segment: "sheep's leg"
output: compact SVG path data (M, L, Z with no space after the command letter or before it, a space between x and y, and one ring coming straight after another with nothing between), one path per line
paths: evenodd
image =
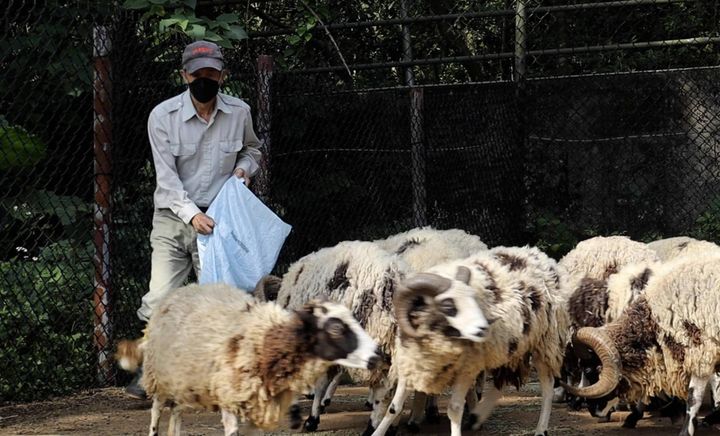
M328 379L327 374L324 374L315 382L313 402L310 415L305 422L304 427L305 430L311 432L316 431L320 422L320 404L328 385Z
M168 432L168 436L180 436L181 434L182 417L181 414L182 412L181 407L175 406L171 406L171 413L168 426L169 426Z
M158 436L159 434L158 428L161 415L161 411L164 403L164 401L160 400L156 395L153 400L151 411L151 419L149 431L149 436Z
M705 389L709 380L709 377L702 377L692 376L691 379L688 391L687 406L687 413L680 436L693 436L697 425L697 419L696 417L701 405Z
M337 367L337 371L334 375L327 388L322 400L320 407L320 413L324 413L326 408L330 405L333 396L344 372Z
M495 406L497 402L502 396L502 392L493 385L489 389L485 391L482 398L471 413L470 420L470 424L473 430L479 430L481 426L488 418Z
M439 419L439 411L437 401L437 395L428 395L427 405L425 411L425 421L429 423L437 423Z
M424 421L425 417L425 408L429 397L424 393L419 391L415 391L411 411L411 415L407 424L411 432L415 433L419 431L419 425Z
M224 436L239 436L240 434L239 425L237 416L233 413L229 412L222 408L222 421L224 429Z
M710 382L712 398L712 403L713 409L720 409L720 373L717 373L710 377Z
M468 379L459 378L453 385L451 397L447 409L447 414L451 424L451 436L461 436L462 428L462 419L465 402L465 398L474 381L474 378Z
M380 422L387 413L388 407L392 398L393 390L393 386L387 386L386 383L389 383L386 378L381 385L374 387L374 405L370 417L370 428L377 428Z
M407 383L404 377L401 376L398 381L394 396L391 402L387 412L380 423L372 434L372 436L384 436L385 434L393 423L402 412L406 400L410 392L407 388Z
M540 416L537 427L535 431L535 436L547 436L547 431L549 423L552 406L554 378L551 370L545 364L536 364L541 389L542 403Z
M370 411L373 410L375 402L375 389L372 387L370 387L368 393L368 397L364 405L366 409Z
M625 419L622 426L624 428L635 428L638 421L642 418L644 414L645 406L642 402L638 401L636 404L632 404L630 408L631 412Z
M591 403L590 407L590 411L593 416L599 418L599 422L610 422L611 420L612 412L616 410L620 402L619 398L616 397L606 403L604 408L600 410L596 410L598 406Z

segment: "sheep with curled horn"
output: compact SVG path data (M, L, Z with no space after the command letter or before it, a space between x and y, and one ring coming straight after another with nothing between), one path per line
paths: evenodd
M572 328L575 329L586 326L594 326L603 324L608 296L607 280L626 266L641 263L652 263L660 261L657 254L645 244L623 236L598 236L582 241L558 262L562 274L567 277L568 285L573 292L568 309L571 313L577 312L582 316L577 316L573 319ZM581 372L579 363L573 350L573 344L569 343L563 368L563 379L570 383L576 382L585 383L587 375ZM566 401L578 410L583 403L574 398L568 398L564 389L559 385L555 390L554 402ZM597 411L595 406L591 405L591 414L609 420L608 410Z
M558 271L556 262L537 249L528 247L498 247L463 259L436 266L406 279L395 295L395 311L400 333L392 367L399 372L397 387L389 409L373 436L381 436L398 420L408 395L416 390L439 395L448 385L453 390L447 412L451 422L451 436L459 436L466 393L481 371L490 371L495 383L471 411L470 422L475 430L488 418L501 395L501 389L506 384L520 385L524 383L532 363L538 371L543 397L542 408L535 435L546 435L551 410L553 377L558 376L562 362L569 322L565 306L567 297L563 279Z
M707 383L720 367L720 257L714 256L706 259L682 258L663 265L648 282L643 294L633 301L618 319L601 327L584 327L577 331L575 340L593 350L600 360L602 368L598 381L592 385L583 387L566 386L570 393L587 398L599 398L610 395L617 395L631 402L647 402L653 396L665 394L686 399L687 413L679 436L693 436L697 425L697 415Z

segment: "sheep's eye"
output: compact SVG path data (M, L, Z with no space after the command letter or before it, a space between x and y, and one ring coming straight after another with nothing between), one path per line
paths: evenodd
M457 314L457 309L453 300L449 298L446 298L439 303L439 307L441 311L444 315L452 317Z
M327 324L325 329L330 336L335 337L341 337L344 335L346 327L341 321L337 320L330 320Z

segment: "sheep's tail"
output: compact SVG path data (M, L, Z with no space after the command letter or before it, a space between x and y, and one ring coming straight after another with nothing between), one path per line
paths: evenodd
M121 368L132 373L137 372L138 368L142 365L143 357L143 352L146 341L145 337L135 340L121 340L118 344L117 351L115 354L115 358Z

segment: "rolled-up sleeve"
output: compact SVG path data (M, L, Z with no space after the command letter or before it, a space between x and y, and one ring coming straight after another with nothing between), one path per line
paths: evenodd
M189 223L194 216L200 212L199 208L189 197L178 174L175 159L170 150L167 128L166 128L153 110L148 120L148 134L156 172L156 197L185 223Z
M259 168L259 164L262 157L261 144L254 131L252 120L250 113L248 112L244 122L244 128L243 147L238 156L235 169L242 168L248 176L253 176Z

